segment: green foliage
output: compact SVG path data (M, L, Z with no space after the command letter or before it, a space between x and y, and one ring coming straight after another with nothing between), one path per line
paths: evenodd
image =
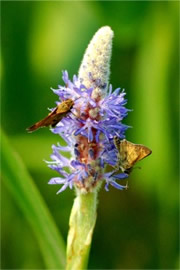
M54 222L44 201L28 173L21 159L16 152L12 150L7 139L6 138L4 133L1 134L2 152L2 172L3 180L8 188L9 188L16 201L30 224L36 236L47 268L55 268L59 269L64 267L65 257L65 252L64 243L62 238Z

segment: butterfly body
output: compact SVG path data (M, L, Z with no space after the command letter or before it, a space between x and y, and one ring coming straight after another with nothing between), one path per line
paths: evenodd
M117 167L123 171L121 172L124 172L128 174L132 171L134 165L139 161L143 159L152 153L152 151L147 147L143 145L139 144L135 144L130 142L125 139L121 140L117 137L115 135L114 140L114 144L118 151L118 162Z
M55 127L58 122L64 117L66 116L69 111L70 111L74 104L74 101L70 99L67 99L62 102L51 112L43 119L33 125L27 129L30 132L37 130L39 128L43 127L47 127L51 125L53 127Z

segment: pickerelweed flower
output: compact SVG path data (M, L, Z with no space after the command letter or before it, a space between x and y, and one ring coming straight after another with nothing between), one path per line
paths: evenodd
M48 162L48 166L59 173L59 176L51 179L48 184L58 184L62 185L60 189L57 193L60 193L68 187L71 188L75 187L83 193L87 193L92 191L100 186L104 179L106 183L104 188L109 191L109 185L121 190L127 187L116 182L129 176L125 173L117 173L115 168L117 163L117 156L118 152L113 141L113 137L117 136L123 140L125 132L128 127L121 121L127 116L128 110L125 106L126 102L124 90L118 88L113 91L112 86L108 83L110 73L109 66L111 56L111 52L113 33L109 26L100 28L91 41L85 53L79 72L78 76L74 75L72 82L69 78L68 72L64 71L62 76L65 86L58 85L58 89L52 89L55 94L59 96L60 102L69 99L74 100L74 105L70 113L59 122L56 127L51 129L53 133L58 134L65 140L68 146L56 145L52 145L53 153L51 156L52 161ZM71 159L66 158L62 152L71 152Z

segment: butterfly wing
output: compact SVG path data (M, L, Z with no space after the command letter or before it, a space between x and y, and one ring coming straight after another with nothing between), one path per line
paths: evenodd
M124 168L125 169L127 169L133 167L135 163L143 159L149 155L150 155L152 151L150 149L143 145L138 144L134 144L128 141L124 140L120 142L120 152L122 156L121 161Z
M74 101L70 99L66 99L68 100L65 100L57 106L57 110L56 112L57 114L61 114L66 113L70 111L74 104Z
M121 140L117 137L114 138L114 143L118 151L118 165L123 172L125 171L128 173L130 172L135 163L141 160L151 154L152 151L150 149L143 145L138 144L134 144L124 139L125 140Z
M43 119L33 125L27 129L30 132L34 131L41 127L47 127L51 125L52 127L56 126L57 123L69 112L72 107L74 103L71 99L67 99L69 100L66 100L61 103L51 112Z
M52 112L47 115L49 116L47 116L43 119L39 121L27 129L30 132L34 131L40 128L41 127L47 127L52 124L54 124L57 120L56 121L57 116L56 112L57 110L57 106Z
M58 122L64 117L65 117L68 112L70 111L74 104L73 100L69 99L67 100L66 100L58 105L57 108L55 115L53 115L52 119L52 123L50 125L53 127L55 127Z

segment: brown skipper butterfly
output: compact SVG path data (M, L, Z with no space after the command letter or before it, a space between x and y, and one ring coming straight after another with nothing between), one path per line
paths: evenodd
M58 122L69 113L69 112L73 106L74 105L74 101L70 99L69 99L62 101L58 106L43 119L26 129L30 132L32 132L42 127L46 127L52 125L50 126L55 127Z
M121 140L116 136L114 138L114 144L118 151L118 162L117 167L123 171L121 172L124 172L128 174L132 171L133 167L136 163L137 162L143 159L152 153L152 152L150 149L143 145L139 144L135 144L130 142L125 139Z

